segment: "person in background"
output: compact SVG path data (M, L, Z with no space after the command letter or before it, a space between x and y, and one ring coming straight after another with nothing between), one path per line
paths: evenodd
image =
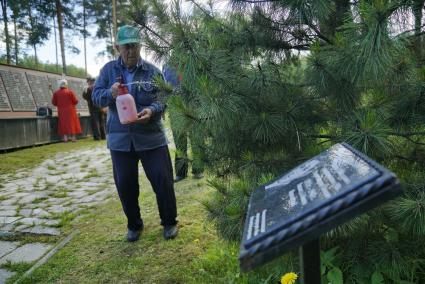
M189 161L187 152L188 150L188 137L189 137L192 154L192 173L194 178L199 179L203 177L204 165L202 157L202 151L200 146L202 143L193 132L181 129L179 129L175 123L175 116L177 115L171 107L169 111L171 127L176 148L175 163L176 176L174 180L176 182L180 181L186 178L188 173L188 167ZM176 71L168 65L163 65L163 76L165 81L173 86L175 92L182 93L181 84L182 77L178 75ZM183 100L188 99L187 96Z
M156 199L163 230L163 237L167 240L175 238L178 234L177 221L177 209L173 181L173 170L166 137L161 120L165 106L159 98L159 91L153 83L154 78L161 75L160 71L151 64L143 60L140 55L141 46L140 31L136 28L127 25L119 28L117 35L117 43L116 48L120 54L119 58L108 63L103 67L96 81L92 97L94 104L98 107L108 107L107 132L107 145L110 150L112 160L114 180L127 220L127 241L132 242L137 241L144 226L139 207L139 163L141 162L147 177L156 195ZM121 84L126 84L135 101L138 114L138 120L131 124L121 124L119 118L116 105L116 99L119 93L118 88Z
M57 131L59 135L63 136L63 141L67 142L69 137L73 142L76 142L76 135L81 133L82 131L79 119L77 115L76 106L78 104L78 100L73 90L69 89L68 86L67 80L63 79L59 81L59 89L53 93L52 104L57 107L58 113L58 126Z
M106 138L105 132L104 117L104 113L103 109L96 107L93 103L92 98L92 94L94 86L95 80L94 78L88 77L87 80L87 86L84 90L82 96L87 102L89 110L90 115L91 127L93 135L94 140L102 140Z

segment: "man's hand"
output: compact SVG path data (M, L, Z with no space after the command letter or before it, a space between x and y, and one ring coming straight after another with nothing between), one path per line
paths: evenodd
M138 114L138 120L137 118L136 123L143 123L141 124L147 123L150 119L152 115L152 110L149 108L145 108L139 113Z
M111 93L113 98L114 98L115 100L118 95L119 94L118 87L121 84L117 82L115 83L111 86Z

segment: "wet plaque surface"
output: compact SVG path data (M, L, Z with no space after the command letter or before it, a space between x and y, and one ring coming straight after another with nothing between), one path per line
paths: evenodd
M73 90L76 95L78 99L77 109L80 110L88 110L88 106L86 100L83 99L82 94L83 91L86 83L83 81L79 81L71 79L68 79L68 84L69 88Z
M10 105L8 97L4 86L1 77L0 78L0 111L10 111L12 110Z
M56 77L51 75L50 74L47 78L50 85L51 86L52 94L58 89L59 89L59 80L62 78L58 76Z
M12 107L13 111L35 111L36 109L32 95L26 80L24 72L20 72L2 69L0 69L0 74L2 79Z
M30 88L33 94L33 96L36 102L37 106L48 106L52 107L51 100L52 94L49 88L49 81L47 80L47 76L39 75L32 74L27 72L26 74Z
M297 247L303 243L318 237L323 233L356 216L374 207L400 193L400 186L395 176L387 170L361 153L344 143L335 145L329 149L304 163L271 182L255 190L250 199L241 248L240 260L242 268L247 269L257 266L271 258L279 255L283 252Z

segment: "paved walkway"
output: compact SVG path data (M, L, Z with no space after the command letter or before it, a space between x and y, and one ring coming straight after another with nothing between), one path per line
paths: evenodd
M17 172L13 175L0 176L0 180L6 180L4 184L0 185L0 234L10 233L14 234L23 233L49 235L57 236L61 234L60 227L65 216L71 213L75 213L106 201L115 194L115 188L113 183L110 156L105 146L92 149L82 150L72 153L61 153L50 159L43 162L37 167L30 170ZM33 262L45 254L52 246L51 244L35 243L22 245L18 242L0 241L0 265L6 263ZM0 283L4 283L7 278L11 277L14 273L0 268Z

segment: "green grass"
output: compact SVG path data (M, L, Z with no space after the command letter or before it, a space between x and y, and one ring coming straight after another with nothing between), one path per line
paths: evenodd
M75 219L76 216L77 215L72 212L70 212L66 211L53 216L51 216L55 219L59 219L59 223L57 225L53 225L50 227L55 227L60 228L66 226L70 226L72 221ZM82 214L82 212L78 213L81 214Z
M37 198L32 201L32 204L36 204L41 203L47 200L49 198L47 197L39 197L41 198Z
M83 210L77 214L69 213L59 214L62 237L18 235L3 239L24 242L57 242L76 228L80 231L70 242L30 276L20 283L277 283L282 273L294 270L284 259L277 260L281 264L281 271L272 271L269 267L246 274L240 272L237 258L239 249L238 245L224 242L218 238L214 228L206 220L206 213L200 201L209 198L213 190L208 188L205 180L194 180L189 178L176 184L175 188L178 207L179 235L175 240L169 241L163 240L155 196L145 176L141 176L140 185L142 189L140 199L141 211L145 224L145 229L140 240L134 243L125 242L126 221L117 195L110 201L92 210ZM0 171L11 173L19 169L18 165L29 168L60 151L76 151L80 147L91 147L102 143L89 140L76 143L57 144L34 148L3 155L7 161ZM7 283L14 283L29 267L24 267L16 266L17 275L8 280ZM39 155L39 159L27 158ZM35 150L35 155L28 150ZM74 220L77 216L82 218Z
M93 178L95 177L99 177L101 176L95 168L93 169L91 169L88 174L88 175L85 176L85 179Z
M57 198L64 198L68 196L68 194L69 190L66 188L62 186L59 186L56 190L56 191L51 194L50 193L50 197Z
M44 265L38 269L27 279L22 283L233 283L247 283L253 279L255 284L263 281L275 272L266 269L267 273L257 271L247 274L241 274L237 259L239 249L237 244L229 244L219 240L214 230L205 220L205 212L199 200L210 197L211 191L203 182L189 179L176 184L176 191L179 215L179 235L175 240L165 241L162 237L162 227L160 226L155 197L144 176L141 183L142 192L140 199L142 216L145 223L145 229L140 240L135 243L125 242L126 222L117 196L113 200L97 208L94 212L87 215L74 224L80 231L69 244L62 249ZM280 272L270 279L276 280Z
M56 170L56 167L51 165L48 165L47 168L49 170Z
M24 273L29 269L30 269L33 264L31 263L12 263L9 261L4 264L0 265L0 268L6 269L10 271L16 272L19 276L20 275Z

